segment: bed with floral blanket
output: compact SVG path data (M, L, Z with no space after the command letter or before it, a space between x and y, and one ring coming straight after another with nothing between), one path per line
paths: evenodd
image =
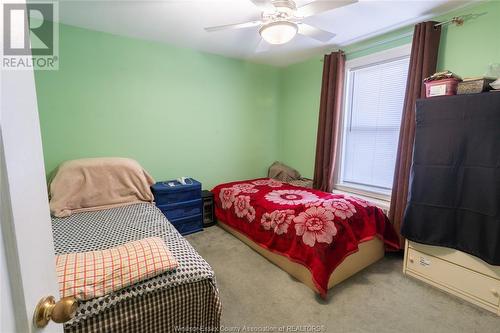
M220 184L213 189L215 201L215 213L218 221L244 235L260 247L284 257L293 262L304 266L310 271L314 285L321 296L325 297L328 290L330 277L334 271L348 256L357 252L361 243L377 238L383 241L387 250L399 250L399 240L392 226L381 209L366 201L355 197L327 193L320 191L296 186L267 178L257 179Z

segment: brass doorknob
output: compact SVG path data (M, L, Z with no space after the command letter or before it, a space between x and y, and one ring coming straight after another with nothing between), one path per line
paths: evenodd
M56 302L54 296L49 296L41 299L36 306L34 315L33 319L34 321L34 325L38 328L42 328L46 326L50 320L51 320L57 323L63 323L68 321L73 318L76 313L77 306L77 302L76 298L72 297L65 297Z

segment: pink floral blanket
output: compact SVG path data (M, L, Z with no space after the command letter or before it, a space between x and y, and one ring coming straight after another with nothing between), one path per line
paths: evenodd
M262 247L287 257L291 260L305 266L311 271L314 282L322 297L326 296L328 283L330 276L337 266L349 255L357 251L359 243L378 237L384 241L388 250L399 250L399 240L392 226L380 208L368 202L355 197L326 193L321 191L299 187L267 178L220 184L212 190L214 194L217 219L244 234Z

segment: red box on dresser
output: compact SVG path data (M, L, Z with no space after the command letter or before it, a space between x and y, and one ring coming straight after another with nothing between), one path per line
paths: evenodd
M426 90L426 97L443 96L449 96L457 94L457 90L458 84L460 80L453 78L449 78L445 79L437 80L425 82Z

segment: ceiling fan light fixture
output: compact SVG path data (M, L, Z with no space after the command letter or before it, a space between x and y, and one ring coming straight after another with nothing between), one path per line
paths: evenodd
M262 38L267 42L275 45L284 44L292 40L295 36L297 34L298 28L297 24L287 21L275 21L263 25L260 29L259 32Z

